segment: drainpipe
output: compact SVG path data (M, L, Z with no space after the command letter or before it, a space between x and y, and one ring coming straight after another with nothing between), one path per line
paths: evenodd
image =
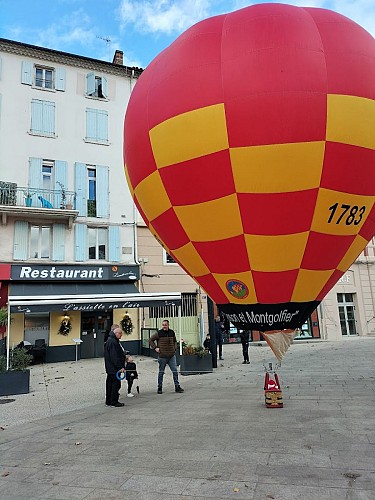
M6 370L8 371L10 367L10 306L8 302L8 310L7 329L7 357Z

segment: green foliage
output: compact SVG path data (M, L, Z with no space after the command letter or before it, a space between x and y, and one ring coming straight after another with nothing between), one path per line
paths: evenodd
M58 332L58 334L60 334L66 336L69 334L72 329L72 325L70 319L68 318L64 318L61 322Z
M31 363L33 358L32 355L28 354L27 350L24 348L16 348L11 351L11 369L17 371L22 371L28 368L28 367Z
M126 313L123 318L120 322L120 326L122 330L126 335L130 335L131 334L133 330L133 326L132 321L129 315L129 314Z
M196 355L200 357L202 357L208 354L208 351L201 346L197 347L195 347L192 345L188 345L184 348L183 349L183 355Z
M2 307L1 309L0 307L0 326L4 326L6 327L8 323L8 310L6 307Z
M6 370L7 361L5 356L3 355L1 355L0 358L0 373L3 372L7 371Z

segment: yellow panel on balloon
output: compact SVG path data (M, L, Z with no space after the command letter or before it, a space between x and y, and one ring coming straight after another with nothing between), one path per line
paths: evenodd
M309 232L303 232L295 234L275 236L256 236L245 234L245 238L251 269L255 271L273 272L286 271L299 268L300 267L305 250Z
M210 273L210 272L203 260L201 258L191 242L180 248L176 250L173 250L173 254L184 267L189 269L189 273L194 277L204 276Z
M130 192L133 198L134 194L134 190L132 185L130 179L126 165L125 164L124 169L126 178Z
M371 149L375 149L375 100L360 97L344 95L335 95L329 94L327 97L327 124L326 139L329 141L338 142L363 147Z
M367 245L367 241L359 235L357 235L343 258L337 267L338 270L345 272L359 255Z
M352 235L357 234L366 220L375 200L375 196L356 195L320 188L319 191L312 223L311 230L325 234L338 235Z
M251 272L245 272L247 273L221 274L217 274L213 273L212 275L215 279L219 285L223 292L227 297L230 302L236 304L246 304L257 303L257 298L253 281ZM237 282L242 283L245 292L240 299L229 292L227 284L234 281Z
M293 293L292 295L291 302L307 302L316 300L317 296L323 288L335 270L326 270L322 271L301 269L300 268L297 278Z
M325 141L316 142L281 144L234 148L230 148L230 154L234 179L237 193L274 193L306 190L318 187L320 183L325 149Z
M138 184L134 191L136 197L140 200L142 200L142 208L147 218L151 221L166 211L171 207L171 203L160 178L159 172L155 171Z
M157 166L159 168L192 159L223 150L228 149L228 141L225 115L224 104L217 104L198 109L178 115L159 124L149 131L152 149Z
M242 223L236 194L232 194L215 200L188 206L175 206L174 210L190 240L198 242L213 241L226 239L243 233Z

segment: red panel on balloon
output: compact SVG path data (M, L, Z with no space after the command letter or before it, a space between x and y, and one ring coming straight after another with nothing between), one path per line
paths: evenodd
M146 216L135 194L134 197L134 202L142 218L147 225L149 224L149 220Z
M316 21L319 32L322 39L327 66L327 93L360 96L374 99L375 93L373 82L375 77L375 59L367 57L374 42L372 36L358 25L346 18L338 14L316 9L306 9Z
M375 235L375 205L374 205L371 210L365 222L360 230L359 235L363 237L364 239L369 240Z
M218 284L211 274L203 276L194 278L204 290L210 290L210 295L214 296L217 303L221 303L222 304L230 302L223 292Z
M304 92L276 93L257 94L228 101L225 104L229 142L230 147L238 147L258 145L318 141L324 140L326 132L326 102L327 98L325 94Z
M345 255L355 238L353 235L347 236L341 236L318 233L312 231L309 235L303 259L302 258L301 268L312 270L328 270L335 269ZM322 259L322 253L324 253L324 259Z
M261 194L238 194L238 198L240 210L242 217L244 232L248 234L263 235L279 235L297 233L310 230L318 189L304 191L283 193ZM303 211L298 208L303 205Z
M321 301L330 290L337 282L341 277L344 273L338 270L336 270L332 275L320 292L317 297L317 301Z
M298 270L289 270L291 271L277 272L262 272L252 271L253 280L258 302L267 304L289 302L291 298L295 283L298 274Z
M321 187L343 192L361 195L373 195L373 185L368 182L367 173L369 169L374 169L375 176L375 151L373 150L350 145L331 142L326 141L326 145L321 182ZM340 175L337 175L337 171L328 167L336 160L340 165Z
M194 246L201 257L211 272L219 274L238 273L248 271L251 269L250 268L247 250L243 235L218 241L204 242L193 242ZM232 257L229 259L225 257L230 256Z
M172 207L165 212L161 215L152 221L152 225L162 241L168 240L168 248L172 250L180 247L186 244L190 241L184 230L181 225Z
M170 200L173 205L187 205L204 202L217 199L234 193L235 189L231 165L230 161L229 150L222 151L159 169L159 173Z

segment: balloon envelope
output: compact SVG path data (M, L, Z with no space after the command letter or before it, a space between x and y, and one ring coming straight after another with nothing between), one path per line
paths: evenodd
M375 232L375 41L369 33L344 16L327 10L276 4L260 4L202 21L185 32L150 64L140 77L131 96L125 119L124 142L125 171L136 205L150 229L171 256L194 278L235 325L263 331L299 327L360 253Z

